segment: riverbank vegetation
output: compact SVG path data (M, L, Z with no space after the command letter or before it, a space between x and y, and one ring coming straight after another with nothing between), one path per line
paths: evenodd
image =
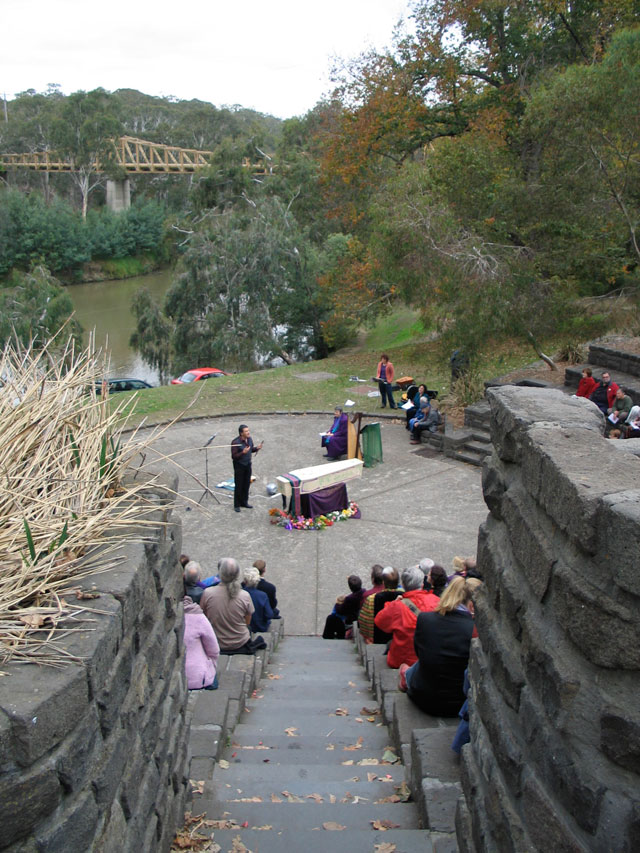
M402 306L416 313L421 328L432 335L442 364L453 348L463 349L473 371L491 350L553 343L571 348L615 326L621 298L626 306L625 323L634 325L640 288L640 198L636 192L640 176L640 11L627 0L592 3L415 0L410 28L396 30L386 52L369 52L335 70L335 91L306 115L283 122L241 110L218 110L210 105L153 98L128 90L112 93L25 93L14 106L20 121L8 124L22 146L53 144L61 130L54 117L64 114L82 128L80 109L105 119L87 131L94 149L115 125L133 136L213 151L209 166L191 179L151 175L134 178L134 199L165 206L163 245L178 259L174 283L161 305L142 295L135 302L137 349L166 376L201 363L247 372L279 359L288 364L335 354L381 316ZM109 251L125 237L106 216L101 251ZM87 227L101 198L99 187L88 202ZM40 182L45 198L53 183L31 174L30 187Z

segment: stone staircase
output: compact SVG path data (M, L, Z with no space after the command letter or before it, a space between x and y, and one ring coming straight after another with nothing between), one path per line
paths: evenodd
M255 687L240 708L232 706L223 723L207 722L193 712L190 778L195 790L191 807L193 814L204 814L202 829L213 830L214 841L224 851L261 853L347 851L354 853L384 851L399 853L454 853L457 849L453 821L459 784L454 782L455 798L445 806L446 820L431 806L438 829L424 830L424 785L412 797L402 757L412 760L411 734L414 718L407 716L389 732L380 700L385 701L379 678L374 680L374 695L353 643L292 636L280 643ZM388 693L402 700L403 707L433 727L434 721L413 707L405 695L396 692L397 672L385 667ZM238 658L228 658L232 668L220 672L221 689L230 690L242 664ZM208 705L221 704L215 692L197 695ZM452 727L441 728L436 719L435 726L446 735L440 746L451 743ZM446 759L457 777L457 768L450 750ZM239 723L231 730L227 725L238 711ZM380 660L383 664L382 646L372 646ZM203 752L213 752L207 764ZM387 712L396 703L388 699ZM415 756L429 754L420 749Z

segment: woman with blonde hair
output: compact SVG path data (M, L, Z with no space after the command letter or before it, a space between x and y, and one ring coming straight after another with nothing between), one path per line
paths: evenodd
M443 592L436 610L419 614L414 637L414 646L418 661L410 667L400 667L399 686L424 711L435 716L456 716L465 700L463 689L464 673L468 665L470 645L474 629L472 595L481 583L477 578L467 579L456 576Z

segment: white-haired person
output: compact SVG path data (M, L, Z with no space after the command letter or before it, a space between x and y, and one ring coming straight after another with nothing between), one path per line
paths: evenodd
M242 588L240 577L240 567L234 558L223 558L218 562L219 585L206 589L201 599L201 607L215 630L220 646L221 653L229 655L238 654L253 655L256 650L267 647L263 637L251 638L249 627L254 610L254 606L248 592Z
M254 607L254 611L249 626L250 631L253 633L268 631L273 614L267 594L257 588L260 578L260 573L257 568L253 567L244 570L244 578L243 587L249 593Z

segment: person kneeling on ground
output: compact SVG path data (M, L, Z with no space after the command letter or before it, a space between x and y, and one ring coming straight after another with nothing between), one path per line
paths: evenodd
M200 607L192 601L191 596L185 596L183 602L184 616L185 671L189 690L204 689L217 689L218 685L216 670L220 651L218 641L212 626Z
M470 646L474 628L472 595L481 583L478 579L467 579L459 577L452 580L443 594L436 611L418 614L414 642L417 661L411 667L401 666L399 676L399 688L404 691L415 704L428 714L447 717L457 716L466 698L463 689L465 671L468 665Z
M334 412L334 421L332 426L328 432L322 435L321 444L326 450L325 456L336 459L343 455L347 452L348 438L348 416L343 411L342 407L336 406Z
M236 654L253 655L258 649L266 648L266 642L260 635L252 639L248 627L255 609L248 592L242 589L240 578L240 571L237 561L232 558L222 558L218 564L218 572L220 579L220 584L205 590L201 599L201 607L214 629L218 638L221 653L229 655Z
M401 575L402 585L405 591L402 596L385 604L384 608L375 616L374 622L376 627L393 635L387 656L387 665L392 668L398 668L402 663L413 664L417 658L412 641L419 612L435 610L441 602L434 594L423 589L424 575L420 567L414 566L404 570Z
M358 575L351 575L347 578L351 594L338 596L331 614L327 617L322 635L324 639L344 639L348 630L357 619L363 599L362 581Z
M257 588L260 578L259 570L253 567L245 569L243 586L250 595L254 608L254 612L251 618L249 628L252 633L268 631L273 614L267 595Z

